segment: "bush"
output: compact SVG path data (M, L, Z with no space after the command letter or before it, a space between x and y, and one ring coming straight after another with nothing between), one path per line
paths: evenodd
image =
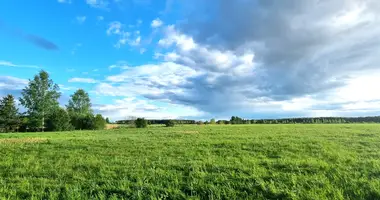
M95 117L94 122L94 128L98 130L103 130L105 128L106 124L106 120L103 118L101 114L97 114Z
M169 120L165 122L165 126L168 127L174 127L175 126L175 122L173 120Z
M70 120L70 118L68 114L65 109L59 108L58 108L54 110L47 120L46 126L46 130L49 131L67 131L72 130L75 128L71 125Z
M143 118L138 118L135 120L135 124L136 128L146 128L147 126L147 121Z
M95 128L95 119L93 115L91 114L90 114L82 116L76 115L71 116L71 123L75 128L77 130L94 130Z

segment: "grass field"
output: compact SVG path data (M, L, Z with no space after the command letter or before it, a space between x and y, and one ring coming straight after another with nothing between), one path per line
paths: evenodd
M172 128L158 127L143 129L123 129L100 131L84 131L53 133L34 133L0 134L0 199L157 199L374 199L380 199L380 125L365 125L290 125L180 126Z

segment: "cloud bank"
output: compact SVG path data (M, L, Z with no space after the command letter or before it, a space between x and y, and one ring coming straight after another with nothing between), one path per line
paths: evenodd
M150 100L178 105L188 106L212 116L226 116L236 113L249 117L262 116L302 116L363 115L377 113L380 109L376 104L380 99L380 95L376 94L374 86L380 77L379 55L380 41L377 37L380 33L380 2L373 0L333 0L323 1L315 0L305 1L287 0L281 1L267 0L207 1L195 0L191 6L184 3L183 8L187 13L182 21L177 24L163 26L163 23L152 22L152 27L161 28L162 36L157 42L157 50L155 56L159 64L125 67L123 72L106 78L107 82L98 84L96 90L99 95L104 95L125 97L140 96ZM112 23L107 31L109 35L125 35L121 23Z

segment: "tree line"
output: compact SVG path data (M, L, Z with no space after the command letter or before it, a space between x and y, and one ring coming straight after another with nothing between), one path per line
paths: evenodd
M59 91L59 86L53 82L46 71L41 70L33 79L29 81L28 85L23 89L19 101L20 105L24 107L26 112L20 113L15 99L13 95L9 94L0 100L0 132L9 132L58 131L81 130L87 130L104 129L108 118L104 119L102 115L98 114L94 115L93 111L91 108L91 101L87 92L82 89L78 89L71 97L65 108L60 107L58 100L62 94Z
M175 119L174 119L148 119L150 120L146 120L148 125L165 125L169 123L182 124L196 124L196 121L194 120ZM127 120L120 120L114 122L117 124L133 124L135 120L136 119L129 119Z
M244 119L237 116L233 116L228 120L218 120L212 119L208 121L185 120L183 119L162 119L160 120L156 119L150 120L146 120L148 125L154 124L165 125L169 123L180 124L196 124L200 125L215 124L331 124L354 123L380 123L380 116L360 117L318 117L310 118L306 117L302 118L293 118L271 119ZM121 120L114 122L117 124L134 124L134 119L129 119L127 120Z
M237 116L232 116L230 120L219 120L218 119L217 124L331 124L354 123L380 123L380 116L358 117L325 117L303 118L294 118L272 119L244 119Z

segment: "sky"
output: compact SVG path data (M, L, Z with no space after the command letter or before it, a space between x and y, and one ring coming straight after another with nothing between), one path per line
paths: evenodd
M13 0L0 2L0 97L10 94L20 97L21 91L39 70L46 70L60 87L60 105L65 106L70 96L79 88L86 90L91 98L94 111L114 120L126 119L131 116L153 119L179 118L184 119L228 119L233 115L251 119L270 118L332 116L361 116L380 115L380 91L377 84L380 79L380 11L380 0L310 0L306 1L292 0L136 0L57 0L35 1Z

